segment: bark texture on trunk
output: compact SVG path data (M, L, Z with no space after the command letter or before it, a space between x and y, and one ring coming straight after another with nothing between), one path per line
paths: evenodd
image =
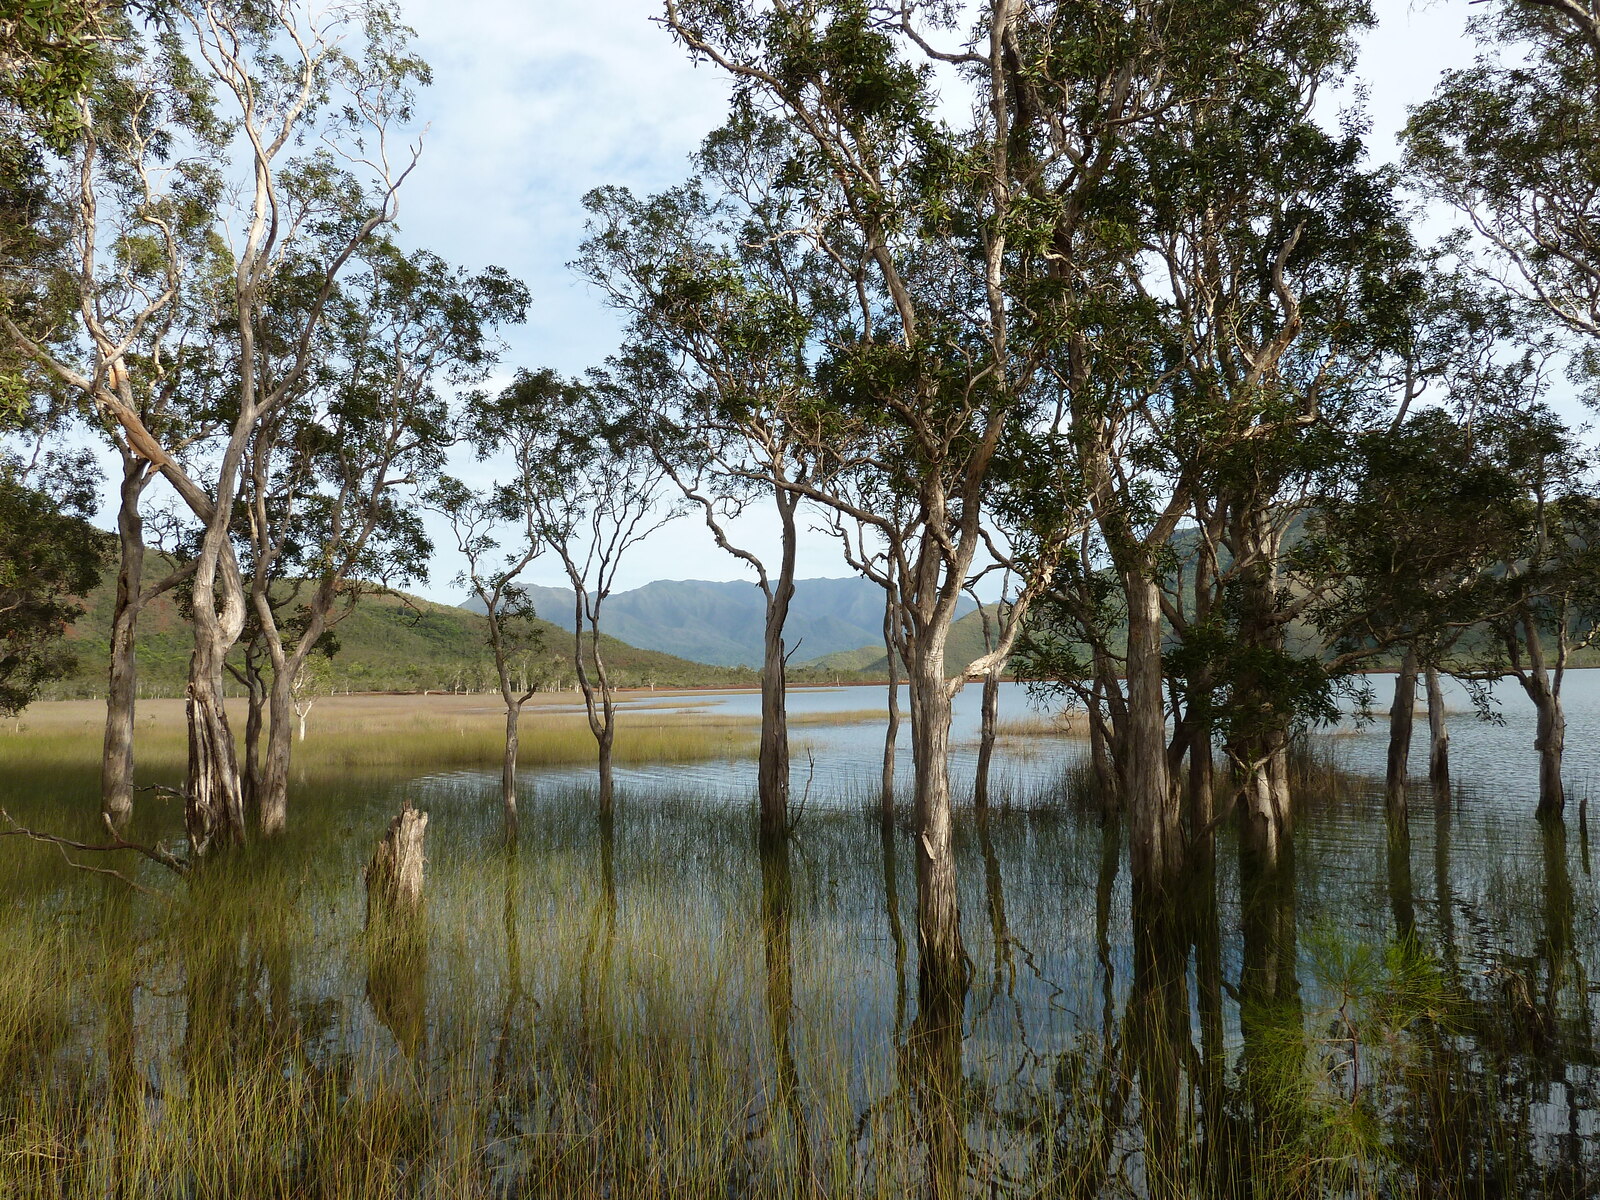
M781 559L777 581L768 589L764 613L763 662L761 677L761 724L758 767L759 839L764 846L774 844L787 836L790 783L790 763L786 708L786 654L783 634L793 596L797 540L793 513L799 500L778 488L776 495L783 535Z
M1565 801L1562 771L1566 723L1560 695L1566 655L1564 630L1557 631L1560 638L1558 657L1553 673L1546 660L1539 625L1529 613L1521 618L1521 645L1511 644L1513 666L1520 683L1537 710L1535 748L1539 756L1539 797L1536 814L1542 820L1559 820L1563 817ZM1523 667L1520 654L1526 652L1527 664Z
M367 897L367 920L369 928L379 922L410 919L421 911L424 893L424 838L429 814L413 808L408 800L402 810L394 817L376 847L364 874Z
M605 727L597 737L598 795L599 813L608 818L613 813L614 793L613 760L614 724L612 718L608 717Z
M951 704L943 672L944 629L910 641L910 661L907 665L911 696L911 722L915 770L914 807L915 859L918 899L919 989L924 1004L961 1007L967 990L969 970L960 930L948 765Z
M1128 607L1126 730L1121 747L1126 758L1122 773L1126 786L1125 800L1129 819L1130 857L1134 889L1153 896L1172 894L1182 866L1183 852L1178 811L1168 776L1161 640L1161 619L1157 582L1138 571L1123 575Z
M243 793L232 734L223 704L222 657L226 652L225 638L208 634L192 654L186 706L188 729L188 776L186 793L185 824L192 855L201 857L220 845L241 844L245 840L246 822Z
M1292 834L1292 810L1289 781L1287 736L1279 731L1270 731L1249 741L1235 756L1242 763L1238 802L1241 837L1241 852L1265 872L1278 871L1288 864Z
M974 787L974 806L981 810L989 806L989 774L997 734L999 682L999 666L984 675L981 703L980 738L977 757Z
M136 634L142 603L142 583L144 554L143 525L139 509L141 495L147 480L144 461L131 456L125 458L118 515L119 565L109 647L110 659L101 774L102 814L115 830L125 830L133 814L134 738L137 691Z
M508 704L506 712L505 737L502 767L502 800L505 830L508 842L515 843L518 833L517 788L516 776L519 741L520 705Z
M892 829L895 815L895 780L898 737L901 723L901 711L899 699L900 674L900 655L897 640L894 636L892 593L887 591L883 626L888 676L888 715L885 733L881 787L881 822L886 830Z
M1439 672L1430 666L1425 673L1429 723L1429 777L1437 802L1443 803L1449 798L1450 784L1449 753L1450 736Z
M1559 820L1563 817L1565 801L1562 773L1566 724L1560 694L1547 689L1535 698L1538 708L1536 747L1539 754L1540 772L1540 789L1537 815L1544 819Z
M1276 691L1276 681L1248 668L1237 673L1234 697L1244 729L1228 747L1237 772L1241 851L1260 871L1270 874L1287 865L1292 834L1292 800L1288 766L1289 718ZM1263 513L1246 510L1235 517L1231 542L1240 561L1238 641L1271 661L1284 653L1283 626L1279 619L1277 588L1278 542Z
M1404 817L1407 810L1406 788L1409 771L1410 747L1413 735L1418 668L1415 650L1407 648L1396 676L1393 699L1390 712L1386 780L1386 807L1392 817Z

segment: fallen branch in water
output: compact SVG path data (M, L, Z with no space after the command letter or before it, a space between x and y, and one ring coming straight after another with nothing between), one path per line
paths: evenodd
M117 833L108 816L104 817L107 829L114 841L104 844L87 843L32 829L21 824L0 806L0 817L12 828L0 830L0 836L22 836L38 842L55 845L61 852L64 859L75 868L96 873L113 875L141 891L150 891L118 872L77 862L65 853L69 849L100 853L130 850L140 854L181 876L188 874L188 865L168 852L157 847L129 841Z

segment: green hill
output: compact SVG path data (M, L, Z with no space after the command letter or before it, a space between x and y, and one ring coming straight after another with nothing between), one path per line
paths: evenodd
M873 679L885 679L888 672L888 657L881 643L851 650L835 652L800 664L797 669L810 673L855 673ZM975 609L952 623L946 646L945 667L947 673L953 674L986 653L981 614ZM993 615L995 606L986 604L986 609Z
M333 627L339 648L330 661L332 688L359 691L480 690L494 686L493 660L486 643L486 622L481 615L404 594L367 594ZM149 604L141 617L138 647L141 694L148 696L179 696L184 690L192 634L170 593ZM756 674L748 669L712 666L632 646L603 634L602 646L613 681L619 686L745 686L755 684ZM115 580L111 572L83 602L86 611L66 633L79 662L75 672L44 689L41 699L87 698L104 693ZM517 673L547 689L571 688L575 683L571 634L540 620L544 645L517 663Z

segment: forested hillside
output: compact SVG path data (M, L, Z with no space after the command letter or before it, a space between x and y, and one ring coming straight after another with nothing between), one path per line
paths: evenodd
M495 668L485 641L484 619L462 609L403 594L365 595L332 630L338 648L329 660L328 686L342 691L480 690L492 686ZM139 640L140 687L145 696L182 695L192 636L170 593L151 603L142 616ZM617 686L669 686L749 685L756 679L753 671L707 665L636 647L605 635L601 645ZM43 699L95 697L105 691L113 581L109 575L84 601L85 612L68 630L68 640L78 659L76 671L47 687ZM542 620L543 647L517 664L517 675L550 689L574 686L571 635Z

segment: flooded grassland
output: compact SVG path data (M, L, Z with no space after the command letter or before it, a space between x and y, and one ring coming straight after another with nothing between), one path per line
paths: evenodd
M1584 806L1561 828L1532 820L1536 775L1512 695L1503 728L1455 718L1456 785L1447 801L1414 782L1407 827L1384 820L1379 732L1319 737L1303 760L1293 873L1270 887L1241 876L1228 824L1171 920L1134 923L1120 823L1077 794L1083 744L1007 688L991 809L957 814L962 923L974 979L959 1026L928 1021L917 1005L915 896L908 834L877 822L881 691L796 692L795 835L784 850L758 854L754 834L751 696L644 697L626 717L614 819L596 817L581 718L557 704L526 717L520 850L501 844L493 704L480 697L317 708L298 754L289 836L178 879L147 862L0 837L0 1196L265 1197L683 1196L1589 1196L1600 1187L1595 1001L1600 924ZM41 706L0 730L0 804L21 823L95 841L94 715ZM403 934L367 932L361 869L389 818L406 800L430 812L425 913ZM1575 792L1582 795L1600 682L1576 672L1569 682ZM137 838L174 838L182 824L175 800L140 792ZM970 794L977 696L962 694L955 737L957 794ZM154 707L147 781L174 783L181 745L163 751L163 711Z

